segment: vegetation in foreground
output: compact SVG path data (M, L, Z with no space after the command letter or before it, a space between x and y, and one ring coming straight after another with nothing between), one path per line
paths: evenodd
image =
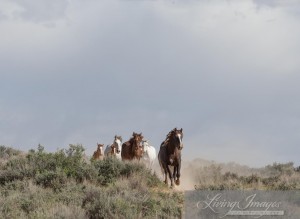
M30 150L27 154L9 147L0 146L0 218L106 218L182 218L183 202L183 194L169 189L157 176L140 163L128 162L122 162L116 159L106 159L102 161L89 161L84 154L84 147L80 145L70 145L68 149L50 153L45 152L40 144L36 150ZM284 164L275 163L262 168L255 169L233 163L225 164L219 164L207 162L199 162L195 160L184 168L183 172L193 178L195 189L206 190L241 190L248 189L271 190L300 190L300 167L295 167L292 162Z
M183 194L169 190L155 175L142 164L136 163L122 162L116 159L106 159L102 161L90 161L84 158L84 149L82 145L70 145L68 150L60 150L54 153L46 153L40 144L37 150L31 150L26 154L20 151L0 145L0 218L182 218Z
M247 190L251 189L262 190L300 190L300 167L294 167L294 163L290 162L285 164L275 163L267 166L263 168L258 168L256 169L247 167L232 163L226 164L219 164L213 163L208 165L200 166L195 165L195 163L187 168L190 172L188 173L192 176L194 176L195 188L201 190Z

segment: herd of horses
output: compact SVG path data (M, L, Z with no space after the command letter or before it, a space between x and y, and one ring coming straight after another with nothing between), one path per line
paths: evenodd
M104 151L104 144L97 144L97 150L93 154L93 160L102 160L106 157L115 157L119 159L124 161L129 160L138 160L143 159L149 162L149 167L151 168L156 158L156 151L155 147L151 146L148 141L144 139L142 133L137 133L133 132L132 137L126 142L122 143L122 137L116 135L112 144L106 146ZM159 151L157 156L161 168L165 178L164 182L168 185L168 175L171 182L171 187L175 186L174 185L174 180L176 185L180 185L181 153L182 148L183 150L183 131L181 127L181 129L173 128L167 135L165 140L161 143Z

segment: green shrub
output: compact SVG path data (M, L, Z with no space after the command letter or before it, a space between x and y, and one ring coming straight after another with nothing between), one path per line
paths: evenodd
M124 176L128 177L134 173L144 173L142 172L146 171L145 165L143 163L135 162L126 162L121 164L123 164L120 174L121 173L122 176Z
M134 188L131 187L131 183L127 180L119 181L113 186L107 187L95 187L89 188L86 192L83 200L82 207L86 210L88 218L98 219L99 218L171 218L181 218L182 213L183 197L182 193L172 192L167 194L165 193L153 193L148 190L140 189L144 185L139 185ZM141 184L146 183L139 180Z
M92 162L98 173L97 180L100 184L105 185L109 185L107 184L114 183L117 179L117 178L121 176L121 172L124 167L124 163L123 163L117 159L113 158L106 158L108 159L101 160L97 160Z
M12 182L16 180L22 180L24 179L24 175L18 170L0 170L0 185L5 185L7 183Z
M26 156L19 155L13 156L1 164L0 169L0 218L170 218L174 217L179 218L181 214L182 204L182 195L172 195L172 193L178 193L169 190L158 178L156 174L152 174L142 163L130 162L123 162L117 159L111 158L105 159L101 161L95 161L88 163L83 159L84 155L84 148L80 145L69 145L69 149L65 150L59 150L54 153L47 153L42 145L38 145L37 150L30 150ZM160 187L165 191L159 194Z
M77 183L74 181L67 180L69 181L62 187L61 187L59 192L55 194L55 202L60 203L64 203L62 204L68 205L81 206L83 197L86 191L86 185L80 184L82 183Z
M264 185L269 189L274 189L280 180L279 176L275 176L271 177L263 178L262 181L263 185Z
M21 152L21 151L13 149L14 148L3 146L4 145L0 145L0 158L8 159L9 158L13 156L16 156L20 154Z
M281 182L277 184L271 189L276 190L292 190L296 189L296 185L295 183L291 183Z
M257 183L261 180L260 177L254 174L251 174L253 175L243 178L245 179L245 183L248 184L253 184Z
M59 171L45 171L42 173L40 173L35 176L35 180L36 184L42 186L46 188L51 188L55 191L57 191L61 189L67 181L67 178L64 172L57 170Z
M290 176L295 171L294 168L294 164L293 162L289 162L284 164L274 162L273 165L270 165L266 166L266 169L269 173L270 171L271 176L282 175L288 175Z
M93 218L97 219L104 218L114 218L111 216L113 216L110 212L111 206L109 200L109 198L105 192L101 190L95 188L88 191L86 193L83 199L82 206L85 210L88 217L89 218Z
M45 172L50 172L55 173L58 169L62 171L68 178L72 178L79 182L81 182L86 179L91 180L95 175L95 171L91 174L88 170L93 170L83 159L83 155L84 149L82 145L74 145L70 144L69 149L65 150L60 150L54 153L48 153L44 152L44 148L40 145L38 147L38 151L31 150L27 156L27 160L29 168L28 173L33 177L38 174L41 174Z
M37 174L42 173L46 171L51 171L55 172L57 168L62 166L61 161L62 163L63 158L61 158L61 154L60 152L54 153L48 153L44 152L41 150L37 151L39 152L35 152L33 151L27 155L27 159L28 167L30 175L33 177Z
M147 171L145 173L146 176L145 177L147 180L147 186L151 188L155 187L159 187L164 186L166 185L160 180L155 172L153 173L150 172L152 171L147 169Z
M237 180L239 178L237 174L229 172L227 172L223 175L223 179L226 180Z
M26 192L29 184L27 180L15 180L10 182L4 183L6 184L2 186L3 191L4 190L10 190L15 191Z
M34 201L33 196L29 196L31 197L22 197L20 201L20 206L23 211L27 214L29 214L34 211L37 207L35 200Z

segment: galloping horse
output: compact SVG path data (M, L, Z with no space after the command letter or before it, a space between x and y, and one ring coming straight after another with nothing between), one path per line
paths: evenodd
M104 158L103 148L104 144L98 144L97 142L97 149L93 154L93 159L96 160L103 160Z
M165 141L161 143L160 149L158 155L158 159L162 170L165 176L165 178L164 182L168 185L168 181L167 174L168 174L171 181L171 187L175 186L174 185L174 180L176 177L175 184L178 185L180 184L180 180L181 158L181 151L183 147L182 139L183 137L183 131L182 129L178 130L175 127L173 130L169 132L167 136ZM173 175L170 168L170 167L170 166L174 166Z
M121 154L122 160L131 160L135 159L140 160L140 159L143 155L143 149L141 145L141 143L143 138L142 133L138 134L134 132L132 138L128 141L122 144L122 149Z
M142 145L144 153L143 158L147 161L149 162L149 168L151 169L155 159L156 159L156 151L155 147L154 147L150 145L149 144L148 140L143 140L142 143Z
M114 140L114 141L111 145L107 145L105 151L104 150L104 155L107 157L111 156L115 157L114 156L118 157L122 156L120 154L121 150L122 138L123 137L115 135Z

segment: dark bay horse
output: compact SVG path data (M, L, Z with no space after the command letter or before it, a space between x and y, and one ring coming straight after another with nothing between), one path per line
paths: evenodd
M122 144L122 148L121 153L122 160L131 160L135 159L140 160L140 159L143 155L143 149L141 143L143 139L142 133L138 134L134 132L130 140Z
M104 144L98 144L97 142L97 149L93 154L93 159L96 160L103 160L104 158L104 153L103 148Z
M181 129L174 128L174 129L170 131L166 137L165 141L161 143L160 149L158 155L158 159L162 170L164 174L165 178L164 182L168 185L168 174L171 181L171 187L175 186L174 185L174 179L176 185L180 185L180 180L181 158L181 151L183 147L182 139L183 137L183 130ZM174 168L172 174L170 167L173 166Z

